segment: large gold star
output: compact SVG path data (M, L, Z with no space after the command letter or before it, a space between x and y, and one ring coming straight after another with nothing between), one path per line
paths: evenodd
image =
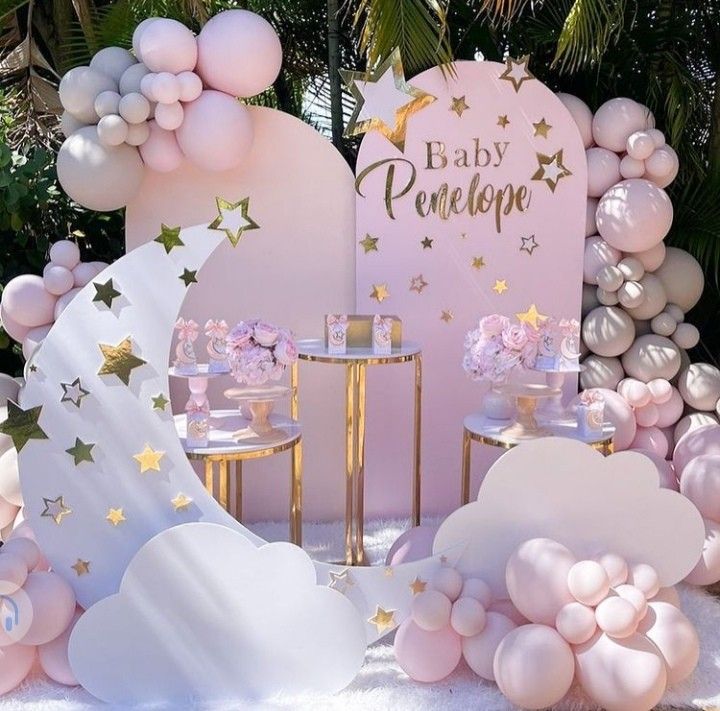
M93 463L94 461L92 454L92 450L95 445L94 443L84 443L81 439L76 437L74 446L64 451L73 457L76 468L80 463L85 462Z
M416 276L411 278L409 290L417 292L418 294L422 294L423 290L428 286L428 282L424 278L422 274Z
M7 404L8 418L0 424L0 433L7 435L10 437L17 452L20 452L30 439L44 440L49 439L38 423L40 415L42 411L42 405L24 410L12 400L8 400Z
M61 495L54 499L44 498L43 496L44 509L41 513L41 517L47 517L52 519L58 525L62 524L63 517L71 514L72 510L64 504L64 497Z
M75 572L78 577L90 573L90 561L83 560L78 558L75 564L70 566Z
M100 302L105 304L108 308L112 307L113 300L121 296L121 292L117 291L114 286L112 278L110 279L104 284L97 282L93 282L96 292L95 296L93 298L93 302Z
M385 610L378 605L374 616L367 621L375 625L378 633L381 634L386 631L391 629L396 626L396 623L394 617L395 610Z
M387 284L373 284L371 292L369 297L378 301L378 303L382 303L390 295Z
M80 408L81 404L83 398L89 395L89 391L83 388L79 377L70 383L61 383L61 387L63 392L60 402L71 402L75 407Z
M339 573L332 571L329 574L331 581L328 585L329 588L336 590L344 595L348 588L354 585L355 583L351 576L351 572L347 569Z
M496 280L494 285L492 288L499 296L509 289L507 285L507 280L503 279L504 280Z
M129 385L129 382L132 371L136 368L146 364L146 361L136 356L132 352L132 341L130 337L127 337L116 346L104 344L98 344L101 351L104 357L104 361L102 366L98 372L99 375L116 375L125 385Z
M174 227L170 227L163 223L161 225L161 233L153 240L163 245L167 254L171 252L173 248L177 247L184 246L184 242L180 239L179 235L181 230L181 226Z
M549 131L551 130L552 126L546 122L544 116L539 122L533 123L534 131L534 137L540 136L547 139Z
M478 269L478 270L485 266L485 262L483 256L478 256L480 257L473 257L472 261L471 263L473 268Z
M425 591L428 582L423 581L417 576L409 585L413 595L415 595Z
M538 321L545 321L548 317L539 313L535 304L532 304L526 312L516 313L516 316L520 322L525 323L531 326L536 330L538 329Z
M164 395L165 394L161 393L156 396L151 398L153 405L153 409L157 410L164 411L170 402Z
M394 144L400 151L404 150L408 120L416 113L435 101L435 97L416 87L411 86L406 82L399 48L395 48L388 58L375 70L367 73L341 70L340 73L348 89L356 101L356 106L347 124L344 135L348 137L374 130L378 131Z
M171 503L176 511L180 511L187 510L194 500L182 493L178 493L172 500L171 498Z
M213 220L208 227L210 229L224 231L233 247L237 246L245 231L256 229L260 227L248 214L249 208L249 196L237 202L232 203L220 197L216 197L216 202L218 213L218 217Z
M373 238L370 234L366 234L365 238L358 243L363 247L365 255L372 251L379 251L377 245L380 238L374 237Z
M126 520L124 513L122 508L109 508L105 519L115 527Z
M467 111L470 107L466 104L466 98L464 95L460 97L451 97L451 103L450 110L456 113L460 118L466 109Z
M528 67L530 55L525 55L518 60L508 57L506 61L506 69L500 75L500 79L511 82L516 93L519 92L523 82L535 79L534 75L530 71Z
M453 312L450 310L442 310L440 318L443 322L448 323L449 323L453 320L454 316Z
M498 118L497 125L502 127L503 129L507 127L506 126L510 124L510 122L507 116L508 115L499 115Z
M160 471L160 462L166 452L162 451L153 450L147 443L142 452L141 452L132 456L140 464L140 474L150 470L154 471Z
M539 166L536 172L532 175L531 179L545 182L554 194L558 182L563 178L573 174L563 164L563 149L561 149L551 156L540 153L536 154Z

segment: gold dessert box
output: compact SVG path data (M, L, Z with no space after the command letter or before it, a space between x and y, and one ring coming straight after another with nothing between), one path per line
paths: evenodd
M372 331L374 314L367 315L363 314L348 314L347 348L359 348L372 349ZM391 347L394 349L400 348L402 344L402 322L397 316L381 314L385 317L388 316L393 319L391 338ZM326 314L324 332L324 342L326 349L328 346L328 339L327 316Z

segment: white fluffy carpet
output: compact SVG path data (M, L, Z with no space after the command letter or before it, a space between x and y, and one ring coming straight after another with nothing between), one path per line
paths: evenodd
M479 709L486 711L510 711L515 708L504 698L493 684L483 682L466 667L461 667L445 681L429 685L412 682L394 662L391 643L387 639L369 648L364 667L351 685L342 692L332 697L307 696L282 698L260 705L234 702L223 705L213 705L213 709L284 709L315 711L403 711ZM720 601L700 590L685 587L681 592L684 610L698 630L701 644L701 661L692 679L670 690L664 700L663 708L682 708L709 709L720 707ZM50 682L39 671L12 693L0 698L0 711L20 709L24 711L72 711L94 708L112 708L97 701L81 689L70 689ZM304 524L304 545L310 556L319 559L339 559L342 549L342 525L338 523L326 524ZM377 521L366 525L366 550L373 562L382 561L388 548L403 529L406 522L390 521ZM285 540L288 524L268 523L252 526L253 530L268 540ZM566 711L587 711L594 708L578 694L563 701L557 708Z

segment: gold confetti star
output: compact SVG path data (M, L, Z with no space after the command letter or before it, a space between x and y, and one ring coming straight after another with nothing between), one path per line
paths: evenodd
M480 257L473 257L472 261L471 263L473 268L478 270L485 266L485 262L483 256L478 256Z
M544 181L554 193L558 183L563 178L573 174L563 164L563 149L561 149L551 156L540 153L536 154L538 162L538 170L532 175L531 180Z
M197 276L197 270L191 270L184 268L183 272L178 278L183 281L186 287L188 287L193 283L198 283Z
M355 584L350 571L346 569L340 573L330 571L329 574L331 581L328 585L328 587L337 591L343 594L347 593L347 589Z
M142 452L141 452L132 456L140 464L140 474L149 471L160 471L160 462L166 452L162 451L153 450L147 443Z
M406 82L399 48L395 48L386 60L376 69L370 72L355 72L341 69L340 73L348 89L357 102L343 135L348 137L374 130L378 131L395 145L402 152L404 147L408 121L412 116L436 100L434 96Z
M411 278L409 290L417 292L419 295L428 286L428 282L424 279L422 273L416 276Z
M505 127L510 124L510 122L507 116L508 115L499 115L498 118L497 125L502 127L503 129L507 128Z
M64 497L61 495L54 499L44 498L43 496L44 509L41 513L41 517L47 517L52 519L58 525L62 524L63 517L70 515L73 511L65 505Z
M385 567L384 572L385 577L394 577L394 570L392 567L389 566Z
M105 519L115 527L126 520L124 513L122 508L109 508Z
M378 605L374 616L367 621L375 625L378 633L380 634L391 629L396 626L396 623L394 617L395 610L385 610Z
M390 296L387 284L373 284L371 292L369 297L378 301L378 303L381 303Z
M8 418L0 424L0 433L4 434L10 437L17 452L20 452L30 439L40 440L49 439L38 423L42 410L42 405L24 410L12 400L7 400L7 406Z
M491 288L499 295L500 295L507 291L509 287L508 287L505 279L501 280L496 280L494 286Z
M223 231L234 248L237 246L245 231L259 229L260 225L255 222L249 215L249 196L237 202L232 203L220 197L216 197L216 202L218 213L218 217L213 220L208 227L210 229Z
M116 346L104 344L98 344L101 351L104 357L104 362L98 373L100 375L116 375L125 385L129 385L130 376L134 369L146 364L146 361L136 356L132 352L132 340L128 336Z
M164 411L170 402L164 395L165 394L161 393L156 396L151 398L153 405L153 409L157 410Z
M533 123L534 131L534 138L539 136L547 139L549 131L552 129L552 126L546 122L544 116L539 122Z
M526 323L536 330L538 329L538 322L546 320L548 317L538 312L535 304L532 304L526 312L516 313L516 316L521 323Z
M506 61L506 69L500 75L500 79L511 82L516 93L519 92L523 82L535 79L534 75L530 71L528 67L530 56L526 55L518 60L508 57Z
M95 463L92 454L92 450L95 445L94 443L84 443L81 439L76 437L74 446L66 450L67 453L73 457L76 468L80 463L85 462Z
M460 118L464 112L470 108L466 102L466 98L464 95L460 97L452 97L451 102L450 110L456 113Z
M379 238L366 234L365 238L358 243L363 247L365 255L373 251L378 252L378 246Z
M171 498L171 503L176 511L180 511L187 510L194 500L182 493L178 493L172 500Z
M415 595L425 591L428 582L423 581L417 576L414 581L412 581L409 585L413 595Z
M453 320L454 316L453 312L450 310L442 310L440 318L443 322L448 323L449 323Z
M86 574L89 574L91 562L78 558L75 564L70 567L75 571L77 576L79 577Z
M421 244L424 250L427 249L432 249L433 242L434 240L428 237L425 237L422 241L421 239Z
M531 237L521 237L522 244L519 251L524 251L531 255L536 248L540 246L537 242L534 235L529 236Z
M110 279L104 284L97 282L93 282L93 286L95 287L96 293L93 298L93 302L100 302L105 304L108 308L112 308L112 304L114 299L123 295L115 288L112 279Z
M179 235L181 230L181 226L174 227L170 227L163 223L161 225L161 233L156 237L154 241L162 244L167 254L168 254L176 247L184 246L184 242L180 239Z
M71 402L75 407L80 408L81 404L83 398L89 395L89 391L83 388L79 376L71 383L61 383L61 387L63 392L60 402Z

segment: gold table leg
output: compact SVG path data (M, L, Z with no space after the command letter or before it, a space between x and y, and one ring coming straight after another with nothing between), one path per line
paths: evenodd
M238 522L242 522L243 512L243 464L242 460L234 460L235 488L235 517Z
M229 511L228 504L228 485L229 481L228 460L222 458L219 462L219 503L225 511Z
M470 494L470 476L471 450L472 440L470 434L467 430L464 430L463 437L462 469L461 490L461 505L469 504Z
M290 517L290 538L291 542L302 547L302 468L303 464L302 457L302 441L300 440L293 446L291 456L291 494Z
M291 365L290 382L291 391L290 398L290 415L293 420L298 420L299 407L298 396L298 383L299 377L298 362L296 361Z
M422 358L419 353L415 358L414 408L414 457L412 491L412 521L414 526L419 526L421 522L421 444L422 414L421 410L422 402Z
M355 389L357 365L350 362L346 367L346 496L345 519L345 559L346 565L354 565L353 527L355 468L355 444L356 440L355 433Z
M205 487L211 497L214 497L214 469L212 460L206 459L205 462Z
M356 414L356 451L355 470L356 474L355 505L355 565L365 565L364 540L364 485L365 463L365 433L366 411L366 366L361 363L357 365L356 378L356 398L355 402Z

